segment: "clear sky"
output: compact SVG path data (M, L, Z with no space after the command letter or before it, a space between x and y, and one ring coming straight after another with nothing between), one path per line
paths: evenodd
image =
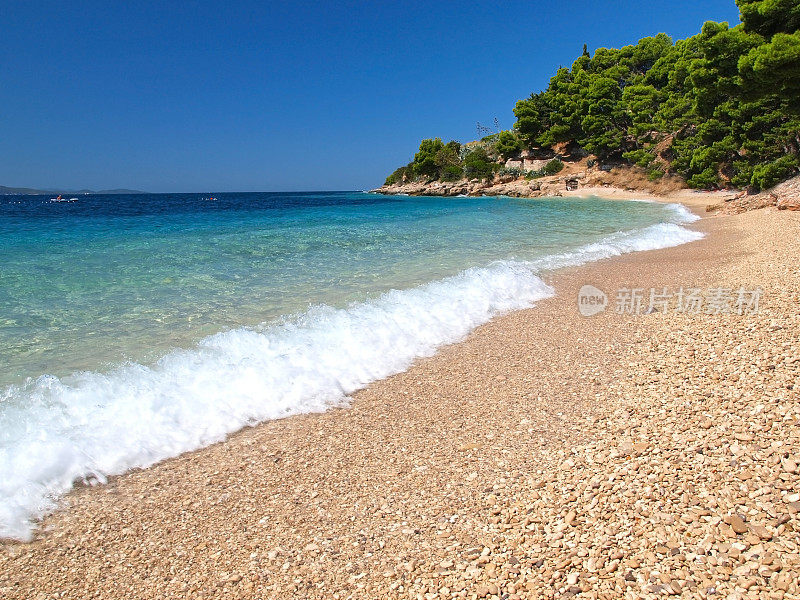
M663 31L678 40L698 32L704 20L739 22L734 0L651 1L415 1L329 2L280 1L175 2L167 1L42 2L34 0L2 0L0 20L0 185L20 187L133 188L156 192L323 190L362 189L379 185L390 171L410 160L422 137L475 140L477 122L512 127L514 102L544 87L558 66L571 64L586 42L592 52L600 46L617 47Z

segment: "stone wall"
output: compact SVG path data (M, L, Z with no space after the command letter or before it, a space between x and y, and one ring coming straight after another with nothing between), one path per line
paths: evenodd
M505 163L505 169L518 169L522 171L540 171L550 160L535 159L524 156L520 158L509 158Z
M529 158L523 158L523 170L528 171L538 171L542 169L550 160L540 160Z

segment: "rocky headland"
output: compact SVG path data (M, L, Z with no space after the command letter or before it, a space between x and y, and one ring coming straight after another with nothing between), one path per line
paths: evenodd
M501 196L535 198L540 197L585 196L598 196L614 198L653 198L683 201L693 198L705 199L705 211L726 214L735 214L768 207L794 211L800 210L800 176L788 180L768 190L757 193L749 193L745 190L726 189L714 191L696 190L688 188L679 176L666 176L652 182L643 170L630 166L617 166L612 169L588 168L583 165L566 162L563 170L555 175L531 179L509 175L498 175L490 180L466 179L455 181L410 181L381 186L370 191L374 193L393 195L452 197L463 196Z

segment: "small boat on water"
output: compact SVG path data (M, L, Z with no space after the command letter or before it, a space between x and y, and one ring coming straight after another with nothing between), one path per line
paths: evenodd
M78 198L77 197L67 198L63 198L62 195L58 195L56 198L52 198L51 197L50 202L74 202L78 200Z

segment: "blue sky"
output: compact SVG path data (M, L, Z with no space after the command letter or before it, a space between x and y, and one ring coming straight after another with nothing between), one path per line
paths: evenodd
M535 2L236 2L48 2L3 0L0 48L0 186L99 188L125 187L161 192L320 190L361 189L379 185L390 171L411 159L421 137L474 140L476 120L489 125L496 116L504 129L513 125L513 103L544 87L558 66L571 64L586 42L592 52L600 46L617 47L663 31L676 39L695 34L705 20L739 22L734 0L675 2L609 1Z

